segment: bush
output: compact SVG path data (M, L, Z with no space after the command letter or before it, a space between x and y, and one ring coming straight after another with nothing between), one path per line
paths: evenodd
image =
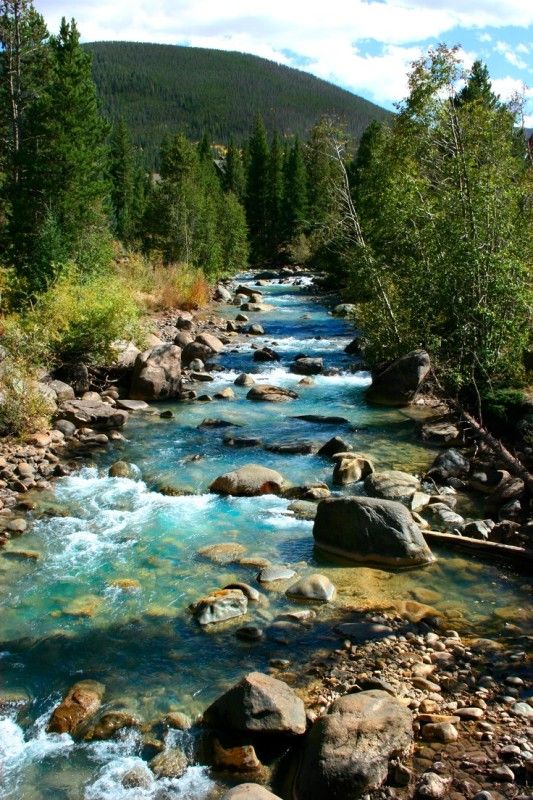
M23 364L8 358L2 363L0 371L0 434L18 436L23 437L49 426L51 416L54 410L53 404L40 390L35 376L25 368Z
M487 394L482 398L483 404L483 410L487 421L490 425L498 428L503 427L514 427L519 418L523 415L525 407L525 397L523 392L519 389L508 388L496 390Z
M196 309L206 305L211 298L211 288L202 270L194 268L182 263L165 266L160 258L153 257L149 260L136 254L123 259L117 267L117 275L128 283L138 304L146 311L157 311L178 308L186 310Z
M142 336L139 308L133 297L129 286L112 273L97 275L81 281L75 267L65 272L49 289L40 296L34 306L20 322L28 343L42 341L43 352L48 352L53 363L77 362L104 363L114 358L112 343L118 339L129 339L138 340Z

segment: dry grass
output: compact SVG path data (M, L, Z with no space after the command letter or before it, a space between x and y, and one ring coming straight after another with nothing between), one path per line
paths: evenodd
M121 279L129 284L135 300L144 311L153 312L175 309L191 310L203 307L209 302L211 295L210 286L201 270L192 268L185 264L166 265L155 259L148 260L136 254L120 260L117 266L117 271Z

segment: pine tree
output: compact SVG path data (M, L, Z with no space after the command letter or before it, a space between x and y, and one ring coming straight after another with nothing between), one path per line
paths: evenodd
M250 237L252 262L257 263L263 260L267 257L269 250L269 150L266 130L262 118L258 116L249 143L249 162L247 180L246 211Z
M135 222L134 217L134 193L139 188L136 182L136 172L135 155L129 131L122 118L114 124L110 139L110 165L109 169L111 185L111 200L113 219L113 229L116 236L123 242L129 242L133 236Z
M278 249L284 238L283 221L284 178L283 173L283 152L277 131L275 131L271 143L268 168L268 243L269 251L268 255L272 257L276 255Z
M242 202L245 194L245 174L243 161L241 152L235 144L233 139L230 139L227 150L223 183L225 191L234 193L237 198Z
M79 35L75 22L67 23L63 18L58 36L50 37L50 47L52 66L50 79L28 117L27 146L21 156L21 190L18 194L13 216L14 234L18 238L17 259L20 268L35 289L44 287L51 276L53 263L71 258L83 261L82 268L91 269L100 260L95 243L99 241L104 245L107 230L105 205L108 187L105 176L107 165L107 126L99 112L96 90L92 77L90 55L80 46Z
M303 233L307 225L308 198L307 185L307 172L301 145L299 139L296 137L287 155L285 167L285 180L284 203L283 221L285 236L290 240Z
M499 96L493 92L488 69L480 60L475 60L469 74L465 85L458 95L457 100L459 104L469 103L478 101L484 104L487 108L494 109L499 105Z

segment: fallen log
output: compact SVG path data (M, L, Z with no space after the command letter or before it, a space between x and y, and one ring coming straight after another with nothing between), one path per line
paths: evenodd
M522 571L531 572L533 568L533 550L511 545L496 542L486 541L458 535L428 530L422 530L423 535L428 545L434 545L461 550L477 555L481 558L489 560L504 561L511 563Z

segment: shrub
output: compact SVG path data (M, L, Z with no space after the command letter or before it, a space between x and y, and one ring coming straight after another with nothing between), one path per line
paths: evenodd
M23 437L49 426L51 416L54 409L53 405L41 391L34 375L20 362L8 358L1 364L0 375L0 434L18 436Z
M73 267L68 270L44 293L40 296L31 311L27 313L22 321L22 326L28 341L42 340L44 349L50 353L53 362L60 363L80 361L95 364L104 363L113 357L112 343L118 339L130 339L137 340L143 335L139 322L140 312L128 285L112 273L97 275L80 282L77 270Z
M211 288L202 270L194 268L182 263L165 266L161 259L153 256L150 260L133 253L117 265L117 275L128 283L138 304L146 311L155 311L179 308L186 310L201 308L209 302L211 295Z

